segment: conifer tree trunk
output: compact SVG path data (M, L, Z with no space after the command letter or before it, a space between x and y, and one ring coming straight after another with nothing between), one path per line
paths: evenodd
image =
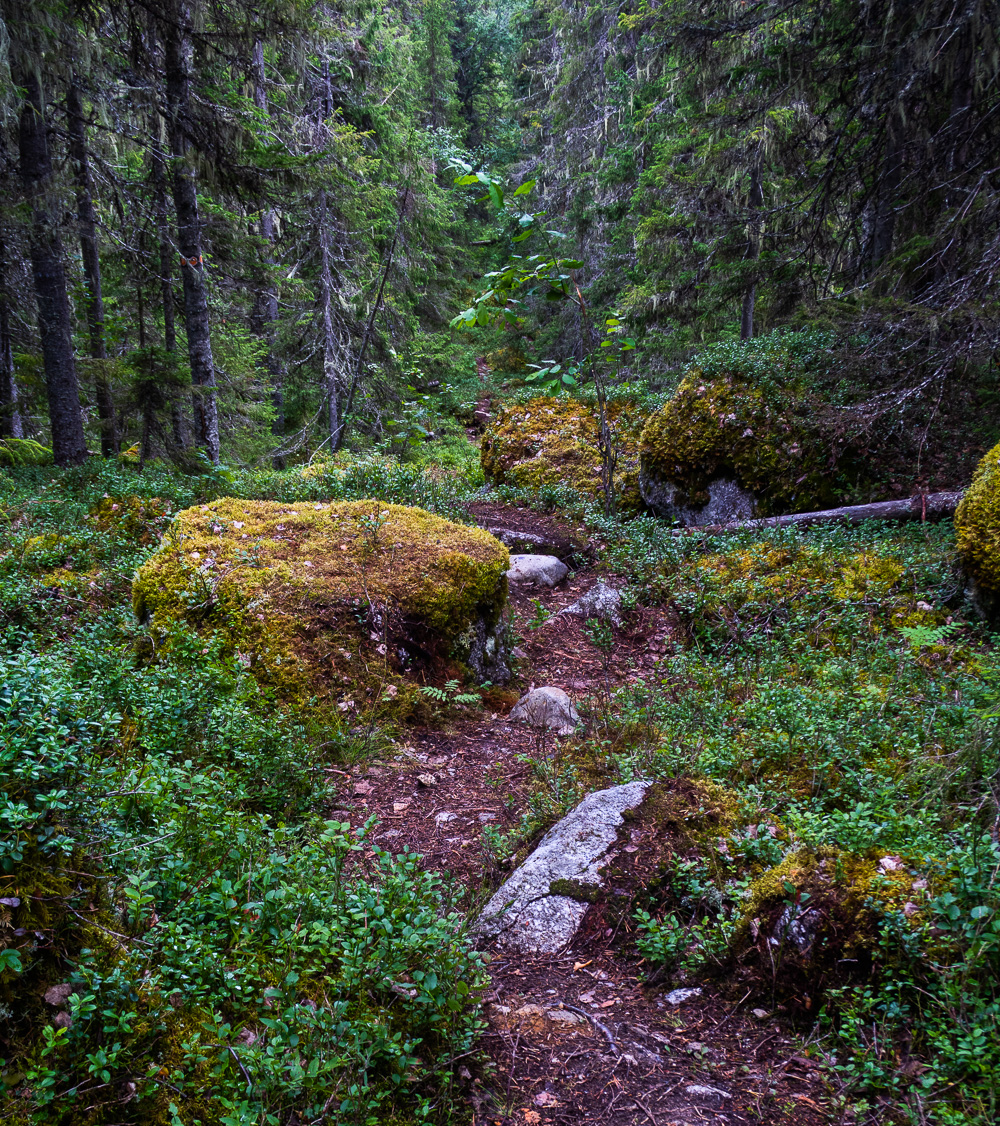
M59 466L80 464L87 456L72 338L72 325L61 242L47 196L52 170L48 146L43 96L38 74L26 68L15 80L27 93L19 121L19 152L22 178L31 213L31 258L49 411L54 461Z
M7 245L0 231L0 437L23 438L23 428L18 403L18 392L13 363L12 337L10 323L10 306L6 283Z
M762 178L759 161L755 160L750 169L751 182L749 203L751 214L748 226L748 236L744 259L756 261L760 254L760 222L758 214L763 202ZM744 294L741 316L741 340L753 339L754 331L754 321L756 294L756 282L751 279Z
M337 358L339 349L333 324L332 310L333 292L333 279L330 258L330 240L326 191L320 194L319 225L320 261L320 308L322 331L323 353L324 389L327 399L328 433L331 450L336 451L341 428L340 407L340 390L337 377Z
M184 296L184 315L192 382L194 386L193 407L197 444L205 449L214 465L219 463L219 438L215 372L211 344L207 287L202 255L201 230L194 170L187 161L188 145L187 126L191 110L190 78L191 72L190 9L185 0L176 0L170 5L165 23L165 72L168 132L172 166L172 187L176 214Z
M277 439L284 435L285 427L282 366L276 354L276 329L279 313L278 291L273 279L275 228L274 210L268 207L263 210L260 221L260 233L268 248L263 256L264 280L255 304L254 330L266 343L265 364L271 383L274 414L271 427L272 433ZM266 114L268 110L266 93L263 43L258 40L254 48L254 100L258 108ZM274 469L283 469L286 465L283 457L277 456L273 459Z
M104 327L104 312L94 203L82 99L79 87L74 79L70 84L67 96L69 147L74 172L81 253L86 289L87 317L91 357L98 362L95 377L95 393L100 424L102 454L108 458L118 453L118 438L116 430L112 393L102 363L107 357Z
M151 150L152 180L154 192L154 203L157 231L158 271L164 330L164 349L171 354L177 353L174 296L172 281L174 254L171 244L169 212L167 203L165 157L159 138L159 122L157 117L153 124L154 141ZM186 422L181 402L175 399L171 405L171 428L173 444L180 450L188 447L188 436Z

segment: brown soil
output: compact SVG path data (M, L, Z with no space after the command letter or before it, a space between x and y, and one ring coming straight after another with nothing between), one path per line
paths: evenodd
M781 1015L755 994L731 998L705 980L684 983L702 992L677 1005L668 1000L669 986L645 986L649 971L638 957L626 918L615 921L600 902L591 908L571 949L559 957L494 959L484 1007L490 1024L482 1043L494 1066L466 1078L475 1126L560 1126L575 1123L681 1126L708 1123L813 1126L836 1121L832 1084ZM450 709L439 727L416 728L388 756L339 776L341 800L330 813L358 823L375 813L374 843L390 851L419 853L425 866L446 875L470 910L486 899L509 872L510 863L497 865L481 839L486 828L507 833L517 826L532 790L539 747L533 732L504 718L519 693L535 684L563 687L585 712L626 680L649 675L678 642L678 621L664 609L639 609L628 614L608 656L595 646L579 618L565 616L539 623L581 596L600 577L591 569L576 572L560 588L512 591L511 604L518 644L515 681L510 692L487 691L484 709ZM478 521L542 535L580 536L580 530L555 517L485 502L472 506ZM564 741L552 738L542 753L554 758Z

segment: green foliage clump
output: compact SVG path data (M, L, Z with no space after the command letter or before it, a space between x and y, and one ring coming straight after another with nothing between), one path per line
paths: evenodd
M596 409L577 398L542 396L524 403L506 406L498 414L481 440L481 463L486 479L498 484L508 484L536 490L549 486L564 486L586 496L597 498L601 492L601 463L598 445L598 423ZM607 411L618 443L619 457L615 475L615 490L623 510L635 510L639 505L637 439L643 420L630 404L611 403Z
M20 1121L144 1124L337 1119L346 1122L446 1119L456 1111L454 1059L468 1056L482 1027L476 1003L486 978L481 957L472 951L450 890L412 855L392 856L374 844L375 826L326 821L315 814L336 802L325 767L332 753L364 754L363 740L332 724L316 732L281 712L225 644L178 621L156 661L136 665L135 650L149 639L127 604L132 576L154 549L169 508L187 508L213 480L191 481L155 468L141 476L112 462L64 472L15 471L0 482L7 520L0 529L0 779L0 999L5 1015L0 1040L4 1081ZM24 559L24 540L57 533L77 539L71 563L88 566L71 598ZM377 538L390 526L368 523L363 534ZM43 997L55 985L62 1000Z
M31 439L4 438L0 440L0 466L11 467L44 466L51 465L53 457L52 450Z
M759 515L820 508L838 499L838 479L834 470L842 452L842 440L831 426L822 424L831 404L816 378L823 365L823 338L814 333L773 335L749 341L717 344L706 350L688 370L674 397L648 420L640 440L644 491L652 497L666 486L677 510L699 510L709 503L709 484L720 479L731 480L752 495Z
M982 459L955 515L958 552L966 569L978 588L989 598L1000 596L1000 445L996 445Z

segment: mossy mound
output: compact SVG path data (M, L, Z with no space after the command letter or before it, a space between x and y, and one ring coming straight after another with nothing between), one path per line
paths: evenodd
M972 482L959 505L954 518L958 552L978 594L992 607L1000 605L1000 443L983 456L976 470Z
M462 664L478 678L501 682L507 675L505 654L497 629L506 597L507 549L487 532L449 522L422 510L370 501L289 504L225 498L180 512L158 550L138 572L132 588L136 616L148 623L154 647L168 645L180 621L221 638L227 650L284 703L334 705L343 713L378 711L405 715L417 697L414 675L432 676Z
M708 378L698 366L689 370L674 397L649 419L641 436L641 492L646 503L660 514L696 524L822 508L837 503L835 467L840 454L836 441L817 421L823 412L815 397L792 379L783 385L761 386L737 373L722 373Z
M491 482L537 489L546 486L565 486L586 495L599 497L601 464L598 443L598 422L596 408L577 399L541 396L526 403L508 406L500 412L484 434L481 445L481 462L484 474ZM619 439L618 461L615 473L615 491L620 508L635 510L640 504L638 485L638 439L643 421L631 407L618 404L609 404L609 417Z
M0 440L0 467L48 466L52 464L53 460L52 450L31 439L6 438Z

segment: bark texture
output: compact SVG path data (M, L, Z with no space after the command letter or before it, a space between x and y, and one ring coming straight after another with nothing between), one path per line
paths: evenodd
M717 532L753 528L783 527L835 523L859 524L868 520L905 521L909 520L936 521L952 517L962 497L963 492L940 492L931 494L918 494L910 498L853 506L722 524L693 527L684 531Z
M95 207L81 91L75 80L70 85L67 96L67 108L70 156L73 164L81 254L86 292L86 308L91 358L98 362L95 366L95 390L101 433L101 453L107 457L117 455L118 443L112 394L103 365L107 357L104 327L104 312Z
M48 197L52 172L41 84L35 71L27 70L17 76L16 81L26 92L19 123L19 152L22 178L31 213L31 257L55 464L61 466L80 464L87 456L77 375L72 344L72 325L61 242Z
M193 389L193 409L197 444L205 449L214 465L219 462L219 436L216 382L210 335L210 322L195 174L188 157L191 108L191 77L192 55L190 38L191 14L189 4L176 1L169 6L165 29L164 57L168 135L171 153L172 179L184 297L184 316Z

